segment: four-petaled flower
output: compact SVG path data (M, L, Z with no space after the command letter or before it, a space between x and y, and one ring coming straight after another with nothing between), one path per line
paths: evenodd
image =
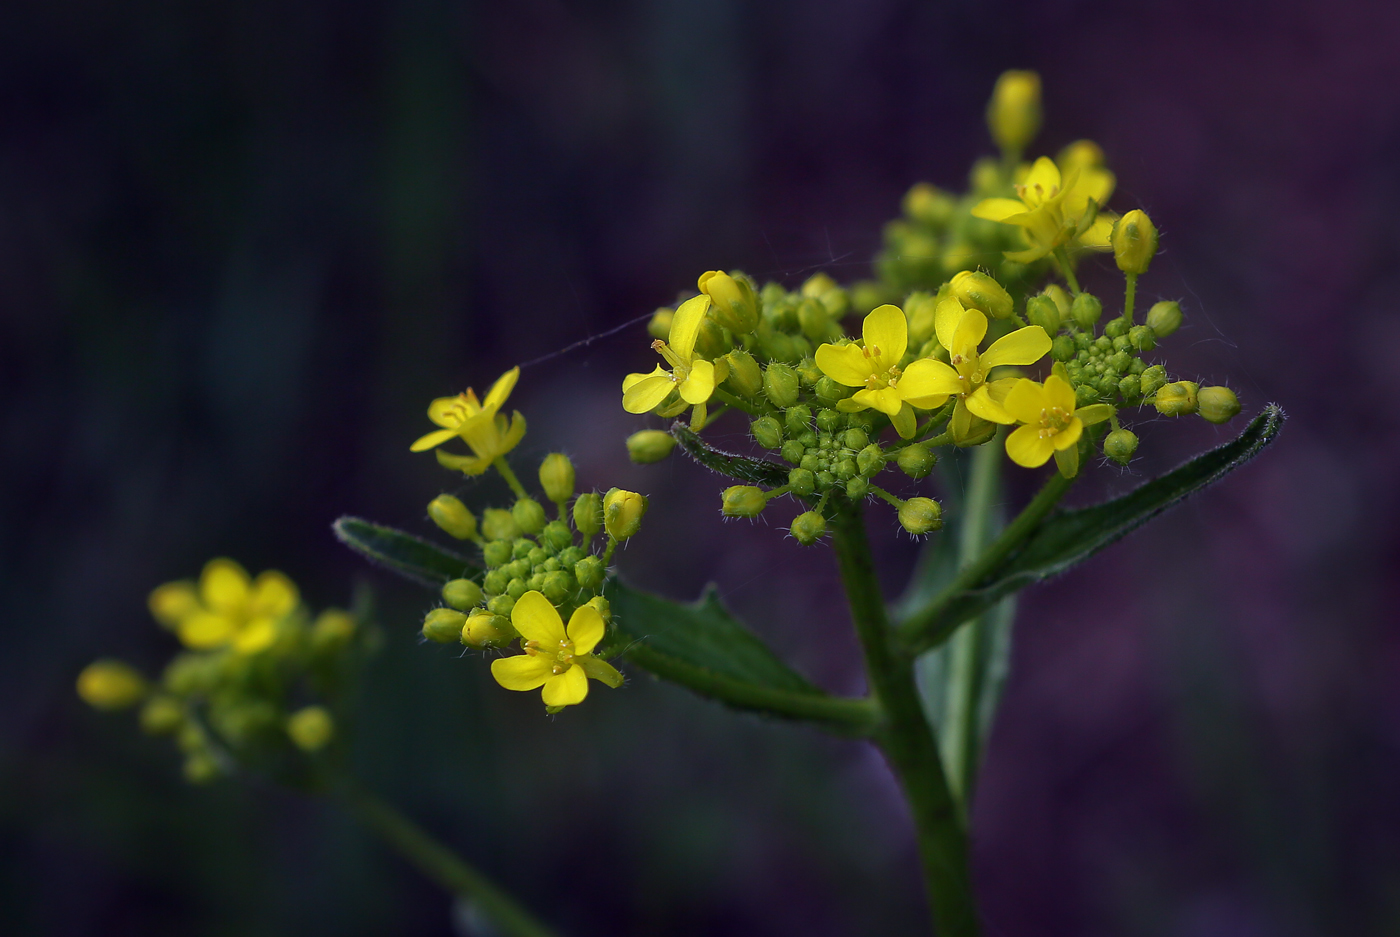
M253 581L239 564L227 558L216 558L206 565L197 584L187 581L171 582L155 588L149 598L149 608L158 621L174 630L183 644L195 650L208 650L228 645L241 654L255 654L275 643L278 622L294 611L299 603L299 593L294 583L280 571L266 570Z
M973 415L997 423L1013 422L1002 409L1001 402L1016 383L1016 377L988 381L987 376L991 369L1007 365L1029 365L1038 361L1051 349L1052 341L1040 326L1023 327L999 338L984 353L977 350L988 329L987 317L977 309L965 309L957 299L949 297L939 303L935 312L935 330L940 343L949 351L950 365L932 359L932 393L942 395L934 406L942 405L950 396L958 398L950 423L950 431L955 442L962 443L973 435L971 425Z
M1097 250L1108 250L1112 221L1109 216L1097 217L1097 210L1112 193L1115 181L1112 173L1101 167L1086 165L1072 166L1063 177L1060 168L1047 157L1041 157L1033 165L1023 182L1015 186L1018 198L992 198L981 201L972 210L973 216L1020 227L1030 247L1026 250L1005 252L1006 258L1028 264L1069 243Z
M623 407L627 412L636 414L647 413L662 404L675 389L684 403L701 407L710 399L716 387L729 374L725 361L712 362L696 355L695 344L711 301L709 296L703 293L681 304L673 316L667 341L655 340L652 346L673 369L668 371L659 365L649 374L631 373L623 380Z
M888 416L900 436L907 439L914 435L916 421L912 408L931 409L946 403L947 394L937 390L937 363L931 359L917 359L901 370L899 364L907 349L907 319L903 311L892 305L884 305L875 309L864 318L861 344L822 344L815 353L816 364L826 376L845 386L862 388L852 396L837 402L837 409L846 412L874 409Z
M587 697L589 676L615 688L622 683L622 676L613 666L591 654L605 634L605 624L598 609L585 604L574 611L566 629L559 613L544 595L537 591L528 591L517 600L511 615L512 623L521 636L522 655L495 660L491 666L492 675L502 687L510 690L527 691L543 687L542 696L546 706L553 709L580 703Z
M1028 379L1019 379L1003 400L1002 408L1011 419L999 422L1019 422L1023 424L1010 434L1006 442L1006 450L1009 457L1018 464L1028 468L1040 467L1054 454L1060 472L1066 477L1073 477L1078 471L1078 442L1085 426L1101 422L1113 416L1114 408L1107 404L1095 404L1077 408L1075 392L1069 383L1056 374L1051 374L1043 385Z
M503 374L491 387L484 402L479 402L473 390L469 389L459 396L434 399L428 409L428 416L435 423L444 428L427 434L415 441L410 448L416 452L431 449L453 438L461 437L469 446L475 455L460 455L440 451L436 454L439 462L446 467L460 470L469 475L482 475L495 460L511 451L526 433L526 423L519 411L515 411L509 421L499 411L518 380L519 366Z

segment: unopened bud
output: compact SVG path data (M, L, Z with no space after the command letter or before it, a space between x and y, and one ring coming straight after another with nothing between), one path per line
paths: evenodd
M927 183L916 183L906 194L903 201L903 211L906 216L930 226L937 227L947 224L956 208L956 203L948 194Z
M648 334L654 339L665 341L669 340L669 335L674 315L674 309L667 307L660 307L654 313L647 327Z
M770 364L764 371L763 383L765 392L774 406L781 408L791 407L796 403L799 387L797 372L788 364L776 362Z
M821 514L814 511L807 511L797 516L793 521L789 531L798 542L804 545L810 545L814 543L824 535L826 528L826 520Z
M461 643L474 648L501 647L513 640L518 634L508 619L489 611L482 609L473 612L467 619L461 630L460 639Z
M1168 382L1165 368L1161 365L1154 365L1144 369L1140 375L1140 392L1146 397L1150 397Z
M135 705L148 693L147 683L140 673L124 662L112 659L103 659L89 664L78 676L76 690L81 699L92 707L103 710L120 710Z
M648 505L647 498L639 493L613 488L604 496L603 503L604 526L610 537L618 541L624 541L637 533Z
M1158 246L1158 231L1146 213L1135 209L1118 219L1111 232L1110 241L1118 267L1125 273L1135 275L1145 274Z
M747 279L741 276L736 278L722 271L708 271L699 277L698 288L710 297L719 323L738 335L752 331L758 323L758 309L757 298Z
M1180 304L1174 301L1161 301L1153 305L1146 316L1146 324L1158 338L1164 338L1174 333L1180 326L1182 322L1182 315Z
M605 625L611 624L611 611L610 602L604 597L599 595L588 601L586 605L597 610Z
M529 498L520 498L511 509L511 515L523 533L536 534L544 527L547 519L543 508L536 500Z
M808 469L799 467L790 470L788 478L788 485L791 491L800 496L811 495L815 490L815 474Z
M1055 303L1060 313L1062 321L1070 316L1072 303L1070 295L1061 287L1057 284L1050 284L1043 289L1042 294L1052 299Z
M1120 428L1109 433L1104 441L1103 448L1104 454L1109 458L1122 465L1126 465L1131 459L1139 445L1138 437L1130 431Z
M148 700L142 708L140 715L140 724L143 731L151 735L165 735L175 732L183 724L185 717L184 707L178 700L169 696L154 696Z
M593 537L603 525L603 517L602 498L595 492L589 492L581 495L575 500L572 513L575 526L583 536L585 543Z
M883 469L886 460L884 452L879 445L871 443L860 449L856 459L858 471L863 476L873 476Z
M1073 339L1068 335L1058 335L1052 340L1051 356L1055 361L1066 362L1076 357L1077 349Z
M731 387L743 398L755 398L762 388L763 378L761 368L751 354L742 349L735 349L726 354L729 370L727 380Z
M818 429L828 433L834 431L845 422L846 416L841 412L833 409L825 408L817 412L815 419Z
M539 469L539 478L543 491L549 500L556 503L567 501L573 496L575 488L575 468L567 456L561 453L551 453L544 458Z
M563 602L575 589L575 579L571 573L560 570L545 573L540 590L551 603L558 604Z
M803 404L787 408L784 415L784 422L788 433L792 435L799 435L809 430L812 417L811 409Z
M829 377L823 376L814 386L814 392L820 401L829 405L833 405L838 401L846 398L854 392L854 388L849 388L843 385Z
M309 753L318 751L326 746L331 740L334 734L334 724L332 716L323 706L308 706L289 716L287 722L287 733L298 748Z
M521 530L511 511L495 508L488 508L483 511L481 528L484 535L488 540L513 540L521 535Z
M425 617L421 632L426 638L437 643L450 643L458 640L467 616L461 612L451 608L439 608L431 610Z
M1059 309L1053 299L1048 296L1042 294L1031 297L1027 303L1027 319L1031 325L1038 325L1050 336L1055 336L1059 330L1061 322L1061 317Z
M629 436L626 441L626 446L630 460L638 464L648 464L658 462L668 457L675 445L675 440L669 433L659 430L641 430ZM577 501L575 508L577 512Z
M590 555L579 560L575 565L573 571L575 577L582 588L591 591L598 589L602 584L606 575L606 570L600 558Z
M937 463L937 456L928 447L918 444L913 444L901 449L896 459L898 467L907 475L916 480L921 479L930 474Z
M1156 344L1156 337L1153 330L1146 326L1133 326L1129 331L1127 337L1132 347L1141 352L1147 352L1153 350Z
M799 325L804 336L815 342L825 341L828 337L831 318L826 308L818 299L806 298L799 304L797 312Z
M934 500L924 497L916 497L903 502L898 511L899 524L912 535L923 535L939 529L943 526L940 505Z
M782 428L777 419L771 416L764 416L752 421L751 428L752 436L759 445L767 449L778 449L782 444Z
M474 538L477 534L477 520L470 510L457 498L451 495L443 494L431 501L427 507L428 515L437 526L455 538L463 540Z
M1035 136L1042 123L1040 75L1032 71L1009 70L1003 73L996 82L986 115L989 129L994 140L1003 151L1018 155Z
M857 502L863 499L868 495L870 486L869 479L860 475L855 475L847 480L845 486L845 492L848 498L853 502Z
M483 603L483 593L481 587L474 581L463 578L449 581L443 587L441 591L442 598L450 607L463 611L467 611Z
M1198 407L1197 384L1187 381L1179 381L1164 385L1157 390L1154 399L1154 404L1159 413L1168 416L1177 416L1195 413Z
M1230 388L1223 386L1208 386L1198 390L1197 399L1200 415L1209 422L1220 424L1227 422L1239 413L1241 409L1237 396Z
M925 292L914 292L907 298L904 308L908 322L908 339L911 348L919 348L935 334L937 298Z
M1140 376L1130 373L1121 378L1118 383L1119 393L1125 401L1131 400L1140 396L1142 392Z
M722 496L722 514L727 517L754 517L761 513L767 505L767 499L763 491L755 486L741 485L725 489Z
M976 308L994 318L1001 319L1009 318L1012 314L1014 306L1012 297L996 280L984 273L964 270L955 275L951 282L952 293L965 307Z
M1081 293L1073 299L1071 306L1071 316L1075 322L1082 330L1089 331L1098 322L1102 314L1102 302L1095 296L1088 293Z

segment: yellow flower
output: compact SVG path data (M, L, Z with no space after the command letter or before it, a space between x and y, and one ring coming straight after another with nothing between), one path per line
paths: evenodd
M1097 210L1111 195L1115 182L1113 173L1084 161L1063 172L1049 157L1040 157L1032 166L1022 182L1015 186L1018 198L992 198L981 201L972 210L973 216L1019 226L1030 246L1027 250L1006 252L1005 257L1021 263L1029 263L1047 255L1057 248L1071 244L1106 251L1113 220L1108 216L1098 217Z
M1002 406L1006 413L1022 424L1006 440L1007 455L1019 465L1029 468L1040 467L1054 454L1061 474L1072 478L1078 471L1078 442L1085 426L1101 422L1113 415L1115 409L1105 403L1076 408L1075 392L1069 383L1053 373L1043 385L1028 379L1019 379L1006 396Z
M605 625L598 608L585 604L574 611L566 629L556 608L539 591L527 591L517 601L511 613L512 624L521 635L523 655L495 660L491 667L493 677L507 690L527 691L543 687L542 695L545 706L554 709L582 702L587 697L589 676L615 688L622 683L622 675L608 663L594 656L592 652L605 635Z
M95 708L106 710L115 710L127 708L142 700L148 693L148 686L144 678L131 666L119 660L99 660L87 666L79 675L76 686L78 695L87 703Z
M1020 328L998 339L983 353L977 349L986 334L988 322L984 314L977 309L965 309L956 298L947 297L938 304L935 314L935 330L941 344L949 351L950 365L933 359L930 393L942 395L934 406L940 405L950 397L958 398L949 427L954 440L960 443L972 437L972 416L1003 424L1014 422L1001 407L1001 402L1016 383L1016 378L987 381L987 375L994 367L1012 365L1018 366L1034 364L1050 351L1052 343L1044 329L1036 325Z
M484 474L494 460L512 451L526 432L526 423L519 411L515 411L509 421L498 411L508 398L518 379L519 366L502 375L491 387L484 402L480 402L471 388L459 396L434 399L428 409L428 417L443 429L426 434L414 442L409 449L415 452L432 449L455 437L461 437L474 452L471 456L440 452L436 454L440 464L473 475Z
M899 364L906 351L908 342L907 319L900 307L888 304L877 307L864 318L861 343L820 345L815 354L816 364L826 376L845 386L863 388L849 398L837 402L837 409L846 412L875 409L889 417L900 437L910 438L914 435L915 419L912 407L931 409L943 404L948 396L935 388L938 361L930 359L917 359L901 370Z
M266 570L253 581L239 564L227 558L216 558L206 565L197 584L186 581L168 583L158 587L151 593L148 604L155 618L172 629L187 647L202 651L230 645L241 654L253 654L264 650L276 640L278 622L296 609L299 603L299 593L294 583L280 571Z
M716 387L728 374L727 364L723 360L712 362L695 355L695 343L712 299L705 293L687 300L677 309L672 319L668 342L657 340L651 345L673 369L669 372L659 365L649 374L631 373L623 381L623 407L627 412L637 414L647 413L662 404L674 388L686 405L703 406L710 398Z

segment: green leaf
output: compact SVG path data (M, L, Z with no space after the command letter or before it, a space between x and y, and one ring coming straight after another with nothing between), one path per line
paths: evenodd
M333 529L338 539L373 563L429 587L437 587L454 578L480 578L482 570L468 558L409 533L354 517L344 516L334 522Z
M1286 417L1279 406L1270 404L1236 439L1201 456L1119 498L1092 507L1051 513L1003 562L974 585L950 594L946 592L912 615L900 627L901 636L915 651L938 645L961 624L1006 596L1032 583L1061 573L1120 539L1196 491L1205 488L1252 459L1276 438Z
M634 589L614 579L604 590L611 605L614 633L608 650L659 676L736 708L778 716L812 721L843 735L867 735L878 718L875 706L869 700L835 697L822 692L786 665L759 639L725 609L712 587L694 604L677 603Z
M722 452L711 447L684 423L678 421L672 425L671 433L685 451L698 462L711 470L734 479L752 484L780 487L787 484L789 469L784 465L764 460L758 460Z

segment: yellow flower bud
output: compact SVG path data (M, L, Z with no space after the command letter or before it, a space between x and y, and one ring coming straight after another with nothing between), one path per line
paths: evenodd
M1135 275L1146 273L1158 246L1158 232L1148 216L1140 210L1134 209L1118 219L1112 230L1110 241L1118 267L1125 273Z
M318 751L326 746L334 736L334 722L330 713L324 707L312 705L304 708L289 716L287 722L287 733L298 748L309 753Z
M604 526L609 536L616 541L624 541L637 533L648 505L647 498L639 493L613 488L603 497Z
M1198 389L1197 398L1200 415L1209 422L1220 424L1227 422L1240 412L1241 407L1236 395L1230 388L1222 386L1210 386Z
M719 323L738 335L753 331L758 322L758 308L757 299L752 288L744 277L735 277L721 271L708 271L699 277L698 288L710 298Z
M826 520L821 514L814 511L807 511L797 516L792 522L789 533L803 545L811 545L824 535L826 528Z
M1042 117L1041 102L1041 84L1039 75L1031 71L1010 70L1003 73L997 80L987 111L987 122L993 138L999 148L1008 153L1020 154L1040 129Z
M629 436L626 441L626 447L631 461L638 464L648 464L658 462L669 456L675 445L675 440L669 433L658 430L641 430ZM579 510L576 502L575 511Z
M590 492L581 495L576 499L573 508L573 517L575 526L583 536L585 543L593 537L603 525L603 510L600 496L595 492ZM631 451L631 442L629 438L629 451Z
M342 647L348 643L354 635L357 627L355 619L348 613L339 609L327 609L318 616L312 626L311 637L313 648L320 650L328 650Z
M1154 404L1159 413L1168 416L1176 416L1196 413L1198 406L1197 384L1187 381L1179 381L1161 386L1157 391L1154 398Z
M529 498L519 498L511 509L511 515L520 530L527 534L538 534L548 521L543 508L536 500Z
M437 608L430 611L425 618L422 628L422 634L428 639L437 643L449 643L458 641L463 626L466 622L467 616L457 610L446 608Z
M1081 293L1072 300L1071 309L1071 316L1076 324L1085 331L1090 331L1099 320L1102 315L1102 303L1097 297L1089 293Z
M596 596L585 604L588 606L596 609L606 625L611 623L611 613L609 600L602 596Z
M910 293L903 307L908 321L908 340L911 348L918 348L933 337L935 331L937 298L925 292Z
M508 619L483 609L479 609L473 612L467 619L461 630L460 640L465 645L477 648L494 647L501 647L510 643L518 634Z
M1061 322L1061 316L1058 306L1051 297L1042 294L1030 298L1027 303L1026 319L1032 325L1038 325L1050 336L1054 337L1058 333Z
M1061 320L1067 318L1070 314L1072 301L1068 293L1057 284L1050 284L1043 289L1042 294L1051 298L1055 303L1060 312Z
M1109 458L1125 466L1132 457L1138 447L1139 441L1135 434L1128 430L1120 428L1109 433L1104 442L1104 454Z
M140 714L140 724L143 731L151 735L163 735L173 733L183 724L185 716L182 704L171 696L153 696L144 705Z
M722 497L722 514L727 517L755 517L766 508L767 500L763 491L755 486L743 485L741 486L732 486L724 491Z
M648 334L654 339L664 341L668 340L674 313L674 309L667 307L660 307L654 313L647 327Z
M773 416L763 416L751 422L751 433L756 442L761 446L768 449L777 449L781 447L783 441L781 424Z
M441 595L444 601L451 607L461 611L468 611L483 603L484 597L481 587L474 581L465 578L452 580L443 585Z
M956 209L956 203L948 194L927 183L916 183L906 194L903 201L903 211L907 217L936 228L947 225Z
M76 690L82 700L95 708L103 710L120 710L134 705L146 696L148 689L145 679L131 666L119 660L103 659L88 665L78 676Z
M1151 307L1146 318L1146 325L1151 328L1156 337L1163 338L1173 334L1180 326L1183 318L1179 303L1172 301L1160 301Z
M539 471L539 480L546 496L551 501L557 503L566 501L572 498L575 490L575 469L568 457L561 453L551 453L542 461Z
M728 382L741 397L754 398L763 387L763 376L760 367L751 354L741 349L735 349L725 356L729 366Z
M925 477L930 474L937 463L937 456L926 446L915 444L902 448L895 461L902 472L910 477L917 480Z
M585 556L575 564L573 572L576 579L583 588L589 590L595 590L601 586L606 576L606 569L598 556Z
M955 275L951 282L952 294L966 307L976 308L994 318L1003 319L1008 318L1012 315L1014 306L1012 297L995 279L984 273L964 270Z
M429 503L427 510L430 518L443 530L455 538L464 540L475 538L477 534L477 522L475 517L458 498L445 494L439 496Z
M903 502L898 511L899 524L910 534L918 536L940 529L943 525L940 505L934 500L924 497L916 497Z
M799 380L796 371L789 365L779 362L773 362L764 371L764 388L769 399L776 407L783 408L790 407L796 403L799 389Z

